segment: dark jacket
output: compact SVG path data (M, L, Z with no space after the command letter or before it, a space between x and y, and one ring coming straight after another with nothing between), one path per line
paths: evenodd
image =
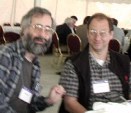
M131 44L130 44L128 49L127 52L131 62Z
M65 45L67 45L67 36L71 33L72 33L71 29L69 27L66 23L63 24L56 27L56 31L58 35L60 44ZM74 30L74 32L75 32L75 31Z
M89 105L90 92L90 88L91 84L90 77L91 76L90 74L89 57L89 53L88 48L85 48L85 50L79 54L70 58L74 66L78 76L79 82L79 90L78 95L79 93L78 99L79 103L83 105L87 110ZM118 76L122 84L123 92L125 98L128 99L129 85L129 81L130 65L130 61L128 57L129 56L124 55L111 51L108 53L110 54L110 58L111 60L109 65L109 69ZM59 113L70 113L65 110L63 102L62 103L60 107Z

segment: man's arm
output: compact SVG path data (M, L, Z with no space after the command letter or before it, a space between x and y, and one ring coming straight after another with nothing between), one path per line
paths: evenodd
M77 99L78 97L78 90L79 84L77 75L73 65L71 61L72 60L68 60L65 64L64 69L61 76L59 83L60 84L65 88L66 92L66 94L63 99L64 104L64 108L71 113L83 113L88 110L85 109L87 108L85 108L79 103ZM61 113L63 112L62 110Z
M14 79L14 75L15 71L12 69L11 73L10 71L12 67L12 62L11 57L8 50L7 52L5 48L4 50L4 46L0 46L1 51L0 54L0 113L2 112L3 113L15 113L15 112L8 103L9 102L13 91L13 87L15 86L15 83L12 82L16 81ZM13 77L13 79L9 79L12 77ZM13 80L15 81L10 81Z
M67 96L65 96L64 99L65 109L71 113L83 113L87 111L87 109L82 106L77 100L75 97Z
M66 93L64 89L61 85L57 85L53 87L52 87L49 93L48 97L40 96L36 97L38 96L34 96L31 102L30 107L30 112L33 113L38 111L42 111L46 109L46 108L51 106L58 102L58 100L59 102L65 93Z

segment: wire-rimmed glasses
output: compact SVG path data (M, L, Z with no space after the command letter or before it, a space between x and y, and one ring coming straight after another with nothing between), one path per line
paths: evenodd
M98 36L98 35L102 37L106 37L109 33L110 32L103 30L99 31L93 30L95 29L90 29L89 32L90 35L94 37Z
M54 29L48 26L46 26L39 24L34 24L36 25L31 25L32 28L37 32L43 31L47 34L52 35L54 33Z

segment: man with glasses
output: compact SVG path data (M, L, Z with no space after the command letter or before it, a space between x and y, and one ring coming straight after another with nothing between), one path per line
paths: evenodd
M88 36L87 36L89 44L87 46L83 51L74 56L73 56L66 61L59 83L64 87L66 91L66 95L64 96L63 101L60 107L59 112L60 113L83 113L92 109L93 105L93 103L98 102L123 102L122 98L129 99L129 93L130 77L130 61L128 56L117 53L111 50L109 50L108 46L110 41L113 37L113 27L112 22L110 18L104 14L100 13L97 13L92 16L91 17L87 24L87 32Z
M47 50L51 43L51 38L55 28L53 19L50 12L47 10L43 8L36 7L32 9L22 18L21 25L21 39L13 43L11 43L2 47L1 46L0 57L0 113L34 113L38 111L41 111L59 101L65 92L65 91L62 86L58 85L54 86L50 91L48 97L40 96L39 92L41 87L40 86L40 64L38 60L38 56L44 54Z

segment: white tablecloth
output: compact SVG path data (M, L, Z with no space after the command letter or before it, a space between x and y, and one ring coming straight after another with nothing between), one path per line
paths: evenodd
M9 31L14 32L20 34L21 30L21 28L20 27L10 26L4 26L2 27L4 32L11 32Z
M119 103L115 103L111 102L105 103L101 102L97 102L93 104L93 110L92 111L88 111L84 113L131 113L131 103L127 102Z

